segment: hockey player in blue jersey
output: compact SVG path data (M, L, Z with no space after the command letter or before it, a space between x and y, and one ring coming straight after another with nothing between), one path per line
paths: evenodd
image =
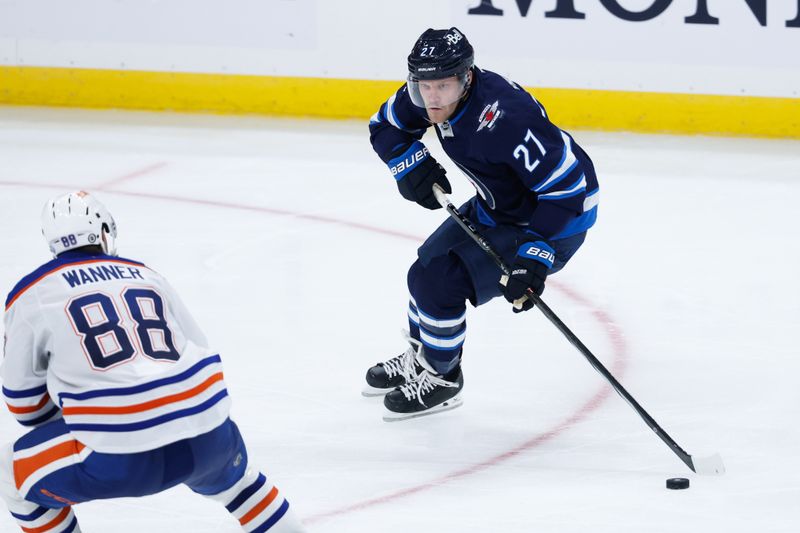
M5 308L5 348L1 371L3 399L16 419L30 431L9 445L0 446L0 495L23 531L42 533L75 533L81 531L72 507L91 500L149 495L182 484L225 507L248 533L300 533L304 531L282 493L250 461L238 427L229 417L230 400L223 376L220 356L210 349L204 335L167 281L142 263L118 257L115 252L116 224L104 205L83 191L62 196L47 203L42 212L43 234L55 258L22 279L9 294Z
M408 270L410 346L404 353L372 367L367 371L365 395L384 395L385 420L399 420L459 407L463 385L461 363L466 332L466 301L476 307L501 294L520 312L533 306L524 296L528 287L541 296L547 277L561 270L585 240L587 230L595 223L599 188L591 159L569 134L551 123L543 106L518 85L497 74L474 66L474 51L464 34L455 28L443 30L428 29L418 39L408 57L408 82L384 103L370 121L371 144L380 158L387 164L402 197L429 209L439 209L432 187L435 183L451 193L450 184L444 170L419 140L432 125L443 149L478 191L461 209L512 266L512 275L501 284L501 272L492 261L451 218L446 221L419 247L417 259Z

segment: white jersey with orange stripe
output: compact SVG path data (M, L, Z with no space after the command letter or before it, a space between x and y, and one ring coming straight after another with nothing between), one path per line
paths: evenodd
M76 439L95 451L113 453L137 453L204 433L220 425L229 416L230 402L224 382L220 357L209 348L208 341L172 287L162 276L139 262L112 256L65 252L21 280L7 297L5 319L5 355L0 372L3 395L10 410L21 424L35 427L61 416Z

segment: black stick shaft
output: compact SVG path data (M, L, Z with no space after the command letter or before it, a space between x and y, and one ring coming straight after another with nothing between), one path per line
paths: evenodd
M620 396L627 402L656 434L692 471L696 471L691 456L676 443L628 392L582 342L560 319L545 303L545 302L529 288L526 295L544 315L589 362L595 370L603 376ZM450 215L494 261L503 273L508 275L510 270L502 257L478 231L469 219L459 212L443 193L437 193L437 197Z

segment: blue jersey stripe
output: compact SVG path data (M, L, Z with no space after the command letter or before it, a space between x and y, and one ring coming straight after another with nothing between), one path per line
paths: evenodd
M396 97L395 93L386 103L386 116L389 122L393 125L399 129L404 130L406 129L403 123L399 119L396 114L394 110L394 104Z
M101 397L131 395L149 391L163 386L177 383L185 380L193 376L206 367L215 363L221 363L221 357L217 354L203 359L185 371L179 374L132 387L94 390L82 393L60 393L59 397L62 404L64 399L69 399L78 401Z
M146 429L178 419L194 415L207 410L212 407L228 395L227 389L223 389L207 400L197 406L165 414L155 418L134 423L120 424L104 424L82 423L71 424L67 421L67 427L72 431L126 432L138 431Z
M583 187L572 192L556 196L546 196L538 198L541 201L557 201L573 197L584 193L585 189Z
M19 399L39 396L47 392L47 388L46 384L41 386L24 390L12 390L2 386L2 391L4 395L8 398Z
M21 425L28 427L32 426L36 426L48 420L56 415L59 411L58 407L55 406L43 415L34 419L30 420L18 420Z
M573 183L567 187L561 190L548 193L539 196L539 201L549 200L550 201L555 201L572 197L580 194L584 194L586 190L586 182L584 174L580 174L579 178Z
M570 222L557 234L552 236L552 240L562 239L570 237L586 231L593 226L597 218L597 205L574 219Z
M481 202L476 202L476 207L478 222L488 227L495 227L498 225L494 220L486 211L482 206Z
M463 116L468 107L467 103L464 103L462 109L454 118L449 120L448 122L449 122L451 126L458 122L461 117Z
M579 162L576 158L568 168L561 173L558 177L549 183L546 182L551 179L563 162L557 168L551 172L545 180L533 190L538 193L543 193L546 191L552 191L553 188L577 170L580 172Z

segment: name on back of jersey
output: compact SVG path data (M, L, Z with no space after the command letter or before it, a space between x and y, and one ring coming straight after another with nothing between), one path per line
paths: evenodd
M62 278L68 283L71 288L89 283L94 283L106 281L126 279L137 279L144 280L140 269L132 266L110 265L99 265L94 267L74 268L66 271L61 274Z

